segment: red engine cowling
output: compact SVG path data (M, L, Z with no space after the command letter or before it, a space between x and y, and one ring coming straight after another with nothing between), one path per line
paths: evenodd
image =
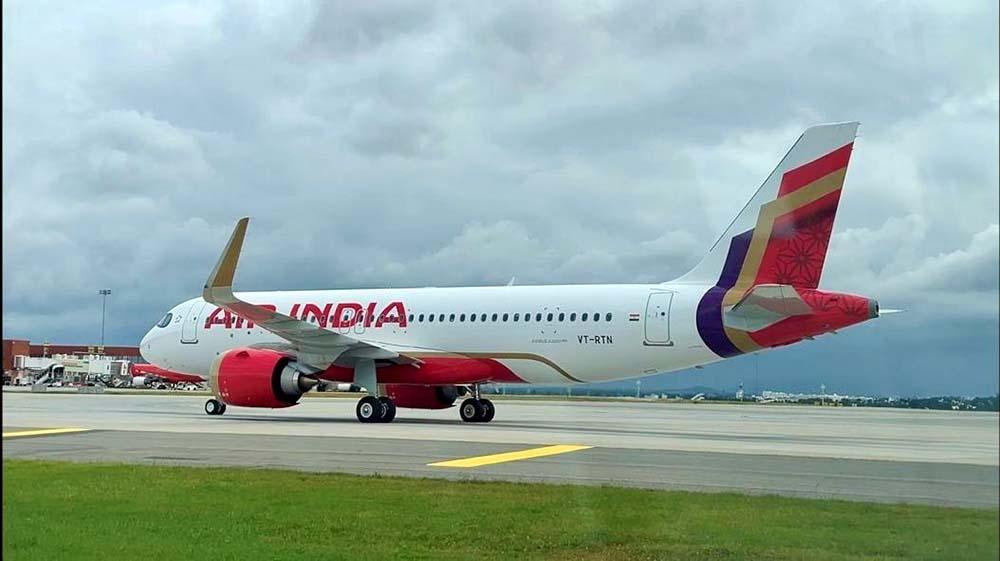
M453 385L438 385L434 386L420 385L388 384L384 386L386 395L391 398L397 407L421 409L442 409L451 407L460 395L464 395L464 388L460 388Z
M236 348L228 351L217 357L212 366L210 377L210 382L225 403L238 406L268 408L282 408L294 405L298 402L302 395L318 382L315 378L305 375L294 367L294 358L274 351L246 348Z

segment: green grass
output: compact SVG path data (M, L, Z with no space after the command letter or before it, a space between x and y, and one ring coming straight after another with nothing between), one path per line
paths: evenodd
M570 559L576 561L603 559L784 559L829 561L863 559L998 559L998 511L886 505L801 499L587 487L408 479L224 468L194 468L5 460L3 464L3 559L133 559L161 561L176 559L446 559Z

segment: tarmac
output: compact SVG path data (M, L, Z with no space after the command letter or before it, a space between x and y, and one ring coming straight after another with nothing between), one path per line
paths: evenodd
M3 457L186 465L269 467L310 471L618 486L992 508L1000 505L1000 424L997 413L747 404L667 403L654 401L496 400L497 414L492 424L462 424L455 408L435 411L401 409L391 424L359 424L354 417L355 398L307 398L295 407L273 411L230 407L224 416L212 417L203 414L204 395L90 395L3 392Z

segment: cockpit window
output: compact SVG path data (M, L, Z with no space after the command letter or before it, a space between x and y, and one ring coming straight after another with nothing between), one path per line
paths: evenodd
M157 326L158 327L163 328L170 324L172 317L172 313L168 313L156 324Z

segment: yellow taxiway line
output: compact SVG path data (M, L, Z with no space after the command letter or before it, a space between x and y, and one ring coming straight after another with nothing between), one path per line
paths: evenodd
M77 428L56 428L52 429L42 429L7 432L3 432L1 436L5 439L10 438L61 434L83 432L90 430L91 429Z
M439 467L469 468L514 461L550 456L592 448L592 446L570 445L554 445L543 447L490 455L465 458L427 464L428 466Z

